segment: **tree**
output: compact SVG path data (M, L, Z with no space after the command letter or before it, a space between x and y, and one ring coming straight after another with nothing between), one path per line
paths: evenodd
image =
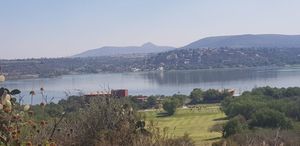
M217 102L221 100L221 94L218 90L214 89L209 89L203 93L203 100L206 102Z
M279 128L288 129L292 127L291 121L282 113L278 111L268 108L264 108L255 112L252 116L251 121L249 124L251 127L255 127L272 128Z
M292 118L298 121L300 121L300 99L299 99L295 101L293 101L289 103L284 106L284 111L287 116Z
M169 99L167 100L163 103L163 108L168 114L169 115L173 115L176 111L177 106L178 102L177 104L176 100Z
M178 104L177 103L177 107L182 107L185 103L188 97L186 95L180 94L175 94L172 96L172 100L176 100Z
M237 116L233 118L228 121L224 126L223 133L223 137L227 138L228 137L237 133L239 133L246 129L247 129L247 125L246 120L243 116Z
M203 100L203 90L199 88L195 88L195 90L194 88L190 95L191 101L192 99L191 104L197 104L202 102Z
M285 96L289 97L298 96L300 95L300 88L298 87L288 87L290 88L286 88Z
M247 119L247 120L250 119L252 114L257 110L264 107L265 106L267 106L263 99L253 96L243 96L245 97L241 97L233 99L225 99L222 103L222 108L226 115L231 118L237 116L237 115L241 115Z
M147 98L147 102L144 104L146 104L146 108L151 108L155 107L155 106L157 103L157 97L153 96L149 96L151 97Z

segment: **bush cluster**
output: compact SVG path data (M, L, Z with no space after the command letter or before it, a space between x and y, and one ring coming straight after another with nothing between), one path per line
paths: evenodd
M299 122L300 108L300 88L296 87L290 88L272 88L267 86L267 87L254 88L251 92L244 92L241 96L237 97L229 97L224 100L221 105L223 110L230 120L224 125L223 130L223 137L226 138L224 142L228 141L233 142L234 140L238 141L240 145L245 145L240 141L235 138L240 137L246 138L246 135L251 135L248 140L252 139L258 142L266 142L270 139L276 139L278 142L289 143L292 141L284 141L275 137L268 136L264 138L261 134L262 129L269 129L275 131L277 130L279 134L283 131L288 134L293 136L300 135L296 133L292 130L295 122ZM257 138L254 137L257 132ZM294 139L294 136L288 139Z

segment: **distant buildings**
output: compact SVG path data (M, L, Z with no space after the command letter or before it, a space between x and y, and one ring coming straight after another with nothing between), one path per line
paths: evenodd
M138 72L142 70L138 68L137 68L131 68L131 71L136 72Z
M116 90L111 90L111 95L114 97L127 97L128 95L128 90L126 89L120 89Z
M94 93L84 94L85 97L111 97L111 93L107 93L98 92Z
M161 66L157 69L160 71L164 71L164 67Z
M144 96L140 95L141 96L137 96L134 98L141 102L147 102L148 96Z
M94 97L98 96L107 97L127 97L128 95L128 89L118 89L116 90L112 90L109 92L98 92L86 94L83 96L90 97Z

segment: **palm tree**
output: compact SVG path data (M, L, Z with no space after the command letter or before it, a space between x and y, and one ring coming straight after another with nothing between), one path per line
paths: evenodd
M0 73L0 82L4 82L5 80L5 76Z
M4 82L5 80L5 76L3 75L1 65L0 68L0 82Z
M33 96L35 95L35 91L33 89L32 92L31 90L29 94L31 95L31 105L33 105Z

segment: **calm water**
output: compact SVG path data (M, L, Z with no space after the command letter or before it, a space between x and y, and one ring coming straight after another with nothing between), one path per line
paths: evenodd
M40 87L44 87L48 99L54 97L53 101L57 101L69 95L78 95L82 93L89 93L95 91L103 91L109 89L107 88L114 89L125 88L129 90L129 95L140 95L138 94L147 95L171 95L175 93L189 94L193 88L201 88L205 89L212 88L220 89L227 88L233 88L240 92L247 90L250 90L255 87L266 86L281 87L300 86L300 67L293 67L295 68L257 69L229 69L207 70L181 71L150 72L136 73L106 73L82 75L68 75L56 78L46 79L33 79L10 81L6 81L0 85L11 89L16 88L21 89L23 98L27 104L30 100L29 91L33 89L38 94L35 98L35 103L41 102L41 97L39 97L39 91Z

